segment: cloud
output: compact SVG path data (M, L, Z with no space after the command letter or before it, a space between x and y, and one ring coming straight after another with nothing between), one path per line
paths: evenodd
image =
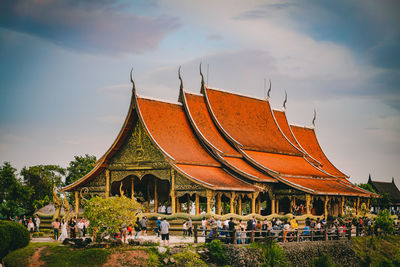
M88 0L82 1L74 1L62 0L58 1L48 0L4 0L0 12L0 27L37 36L59 46L81 52L94 53L108 53L112 54L127 53L142 53L154 50L167 35L179 27L178 19L165 15L161 15L154 17L141 16L124 12L125 6L118 1L111 0L93 1Z

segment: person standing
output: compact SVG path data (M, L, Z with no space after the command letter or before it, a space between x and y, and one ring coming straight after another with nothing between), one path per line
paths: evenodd
M26 227L27 229L28 225L28 220L24 214L22 221L22 225Z
M139 217L137 217L137 219L134 225L135 234L134 238L136 239L138 237L141 230L140 228L140 224Z
M72 218L71 218L68 225L69 226L70 234L70 238L74 238L76 237L75 230L75 226L76 224L74 219Z
M84 231L83 235L85 238L85 236L88 231L89 224L89 220L85 218L84 221Z
M27 228L31 235L31 239L32 237L32 233L33 235L34 229L35 227L33 222L32 219L33 218L30 218L28 223Z
M82 219L79 219L78 223L77 224L78 231L79 235L79 237L83 237L84 223Z
M160 233L161 218L162 217L158 217L157 221L156 222L156 229L155 227L156 236L159 237Z
M34 220L35 228L35 232L39 232L40 230L40 219L36 213Z
M62 218L61 229L61 234L59 238L58 236L58 240L62 242L64 241L64 239L68 238L67 225L66 221L63 219ZM58 222L58 219L57 220Z
M141 228L142 230L144 235L147 235L147 218L145 215L140 222Z
M193 224L192 223L191 217L189 217L188 220L188 225L187 223L188 231L188 237L192 236L192 228Z
M57 217L56 221L55 221L52 223L54 236L54 240L58 240L59 236L59 230L60 224L58 219Z
M165 245L166 240L169 247L169 229L170 225L167 221L165 217L162 222L160 226L161 230L161 236L163 241L164 247Z

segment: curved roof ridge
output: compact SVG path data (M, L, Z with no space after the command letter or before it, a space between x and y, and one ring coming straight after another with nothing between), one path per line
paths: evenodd
M178 105L182 105L182 103L170 100L167 100L153 97L140 95L137 94L138 99L139 98L155 101L171 104Z
M254 96L252 96L238 92L235 92L224 89L216 88L217 87L212 87L205 85L206 89L210 89L220 91L226 93L227 93L244 97L251 98L257 100L270 102L268 101L270 100L262 98Z
M131 128L130 129L133 119L133 115L136 114L132 111L135 109L135 102L136 94L134 90L132 92L131 99L128 111L125 120L117 137L106 152L100 157L93 168L89 173L82 177L78 180L72 183L61 188L61 191L65 191L70 190L90 179L94 175L98 174L105 169L105 165L110 157L112 156L113 151L115 151L115 148L123 142L127 136L127 132L129 132Z
M286 124L284 126L289 132L290 137L293 138L294 144L297 147L304 153L304 155L312 159L317 165L321 165L321 163L309 154L301 145L296 138L290 127L289 122L287 118L285 109L279 110L273 109L273 116L274 116L276 121L279 128L281 128L281 132L288 138L286 139L291 139L285 134L284 130L281 125L278 121L278 118L276 118L276 114L274 113L282 113L283 115L284 122L282 123ZM290 140L289 140L290 142L292 141Z
M321 146L318 140L315 129L313 128L304 127L300 127L295 125L290 125L291 128L292 126L295 130L297 128L295 127L301 128L312 133L312 138L315 139L315 143L317 151L314 153L320 153L321 155L320 159L321 163L323 163L321 168L323 169L328 168L333 168L331 169L341 175L331 174L332 175L339 178L349 178L349 176L338 169L329 159L326 155ZM310 146L310 149L315 146L310 141L308 145ZM329 173L330 173L330 170L325 170ZM311 152L306 150L307 152L312 154ZM302 141L306 142L305 140ZM301 139L300 142L301 144ZM303 146L305 145L304 143Z

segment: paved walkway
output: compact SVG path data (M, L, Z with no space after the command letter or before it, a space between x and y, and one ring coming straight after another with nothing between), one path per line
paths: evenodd
M194 239L193 237L173 236L170 235L170 244L177 244L190 243L194 243ZM161 238L154 235L141 235L136 239L141 240L155 242L159 241L161 245L161 242L162 244ZM53 239L48 237L42 237L38 238L32 238L31 242L57 242ZM199 243L203 243L205 242L205 238L203 237L198 237L198 241ZM135 238L128 236L128 240L133 239Z

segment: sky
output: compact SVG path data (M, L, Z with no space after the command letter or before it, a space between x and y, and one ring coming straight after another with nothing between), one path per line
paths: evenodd
M177 71L180 65L185 90L199 93L200 81L198 66L201 61L209 86L257 97L265 97L264 80L272 80L271 103L273 108L281 109L286 90L288 97L286 111L290 124L311 126L314 108L317 112L316 131L321 145L329 159L355 183L366 183L370 173L374 180L389 181L394 177L396 185L400 185L400 1L347 0L327 1L307 0L291 1L255 0L241 1L235 0L207 1L142 0L132 1L103 0L3 0L0 4L0 162L8 161L20 171L22 167L40 164L56 164L66 167L75 155L90 154L101 157L118 135L128 110L131 93L129 73L132 68L138 94L177 102L179 90Z

